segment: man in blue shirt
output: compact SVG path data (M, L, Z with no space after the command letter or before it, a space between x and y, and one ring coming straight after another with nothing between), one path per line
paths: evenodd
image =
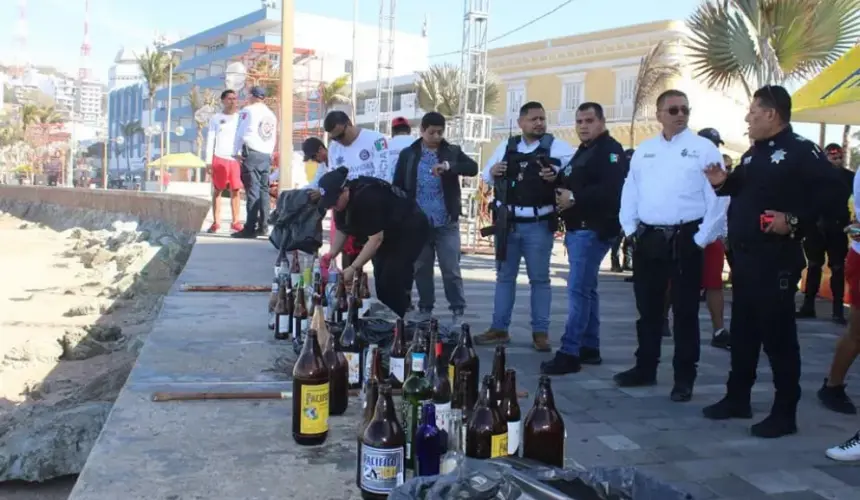
M444 140L445 118L437 112L429 112L421 119L421 138L402 150L397 158L393 180L393 185L403 189L409 197L416 200L419 206L430 222L431 232L423 251L416 262L414 275L419 295L419 320L430 318L435 304L434 275L434 263L438 256L445 293L455 324L460 322L466 305L460 268L460 244L459 219L461 208L460 176L474 177L478 172L478 165L458 147Z

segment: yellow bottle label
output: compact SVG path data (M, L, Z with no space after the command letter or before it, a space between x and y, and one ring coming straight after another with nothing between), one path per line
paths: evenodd
M300 433L304 435L311 435L322 434L328 430L329 405L329 383L324 384L310 385L301 385L301 404L300 427Z
M455 375L455 369L454 365L450 364L449 365L448 369L448 373L449 383L451 384L452 388L456 382Z
M508 455L508 435L506 431L505 433L491 436L491 458L503 457Z

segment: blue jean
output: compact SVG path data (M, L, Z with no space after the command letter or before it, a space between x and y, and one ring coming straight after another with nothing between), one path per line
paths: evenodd
M263 231L267 229L267 220L269 209L269 172L271 164L271 155L259 152L245 148L240 173L246 195L246 215L245 230L250 232L258 229Z
M569 266L567 290L569 310L564 333L561 340L560 352L579 357L581 347L599 349L599 311L598 276L600 265L612 245L612 240L601 240L593 230L578 230L565 233L565 244L567 251Z
M497 272L494 300L494 309L491 330L508 331L516 296L516 281L519 271L521 259L525 260L530 287L531 321L532 332L547 333L549 328L551 301L550 270L549 268L554 236L550 229L547 221L525 223L517 222L508 236L506 258Z

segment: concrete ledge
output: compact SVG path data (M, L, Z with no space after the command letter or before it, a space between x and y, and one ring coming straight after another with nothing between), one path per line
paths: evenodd
M90 226L103 226L107 224L106 215L121 215L136 219L141 222L157 222L168 226L177 231L195 233L199 231L211 204L206 200L187 196L120 190L84 189L36 186L18 186L0 185L0 208L22 218L52 225L62 225L63 221L53 216L46 220L38 207L47 205L93 213L83 219L88 220ZM77 226L81 227L80 217L76 217ZM86 227L90 229L99 229L99 227ZM56 210L48 210L55 214Z

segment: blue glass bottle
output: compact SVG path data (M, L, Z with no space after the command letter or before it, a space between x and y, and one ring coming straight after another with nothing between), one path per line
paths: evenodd
M427 476L438 475L440 472L440 467L442 451L442 436L436 424L435 406L432 401L422 403L422 422L416 431L414 439L416 464L415 471L417 476Z

